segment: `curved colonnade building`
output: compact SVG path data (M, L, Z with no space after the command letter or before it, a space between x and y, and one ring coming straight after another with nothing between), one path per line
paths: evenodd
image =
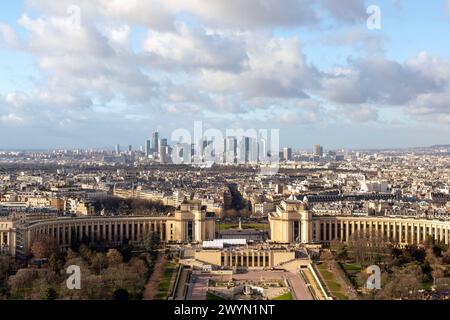
M54 218L27 222L25 216L19 215L9 220L0 220L0 246L3 252L8 252L13 256L19 256L26 255L29 251L33 241L43 236L47 236L55 240L61 249L70 247L74 243L86 240L90 242L102 242L116 244L141 241L150 235L156 237L163 242L188 243L214 239L215 233L215 217L201 210L200 204L194 203L182 203L180 209L173 214L154 216L125 216L105 217L101 216L87 217Z
M373 239L376 237L388 242L403 244L419 244L424 242L429 236L438 241L449 245L450 221L432 220L423 219L377 216L316 216L311 213L303 202L292 200L283 200L274 213L269 214L270 234L271 242L282 243L328 243L332 241L346 242L355 237L364 237L367 239Z
M164 242L185 243L198 242L215 239L215 216L202 211L199 203L183 203L175 213L162 216L136 216L52 218L35 221L27 221L24 215L20 215L7 219L0 219L0 250L4 253L8 252L13 256L22 256L28 254L33 241L43 235L53 237L62 249L67 248L73 243L85 240L92 242L104 242L114 244L142 241L147 235L152 234ZM449 245L450 221L431 220L408 218L346 216L315 216L307 209L307 205L301 201L291 200L284 200L269 217L270 241L274 243L288 244L293 243L328 243L332 241L346 242L355 237L363 235L368 239L375 236L389 242L403 244L418 244L422 243L429 237Z

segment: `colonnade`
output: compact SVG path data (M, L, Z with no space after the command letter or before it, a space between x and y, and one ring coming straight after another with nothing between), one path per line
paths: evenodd
M272 263L271 258L271 251L259 251L247 250L245 251L225 251L221 252L221 265L225 267L254 267L259 268L270 267Z
M76 219L69 221L40 222L30 227L29 243L30 242L40 236L46 235L56 240L57 244L61 246L69 246L74 242L81 241L86 238L90 241L106 241L110 242L135 241L141 241L146 235L153 234L163 241L167 241L166 221L159 219L148 220L148 219L122 219L94 219L90 221L88 219L77 221Z
M435 241L449 244L450 221L427 220L380 217L317 217L312 218L312 231L311 240L322 242L339 241L346 242L357 236L363 236L367 238L381 237L385 241L400 243L416 244L423 243L428 237L432 237Z

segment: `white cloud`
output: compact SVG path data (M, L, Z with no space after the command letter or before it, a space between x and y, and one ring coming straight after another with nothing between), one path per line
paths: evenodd
M0 45L3 45L2 44L7 47L16 48L20 47L21 43L19 38L17 34L14 30L13 28L6 24L2 23L0 23Z
M228 1L214 0L205 1L199 0L181 0L179 1L168 1L175 5L195 14L206 24L213 27L240 28L269 27L267 26L298 26L315 24L317 21L317 15L313 6L315 1L309 0L284 0L281 4L279 0L248 0L244 1L238 0L226 0Z
M206 89L216 92L225 92L242 94L244 98L264 97L307 98L306 90L315 87L317 84L318 72L315 68L308 65L300 51L300 44L295 38L273 38L269 39L247 40L247 53L249 58L247 67L241 72L237 73L230 73L219 71L203 71L198 83Z
M442 79L437 79L433 72L424 72L424 65L426 61L402 64L378 55L351 61L351 70L346 74L329 75L323 79L323 94L331 100L337 103L348 104L375 103L387 105L404 105L422 93L441 90L443 85ZM446 79L445 82L449 83L450 79Z
M150 55L150 61L158 66L166 69L177 68L186 69L197 68L207 68L225 70L237 70L241 68L247 59L245 43L238 38L217 34L209 34L204 30L191 30L185 25L180 25L177 32L159 32L149 31L147 36L142 45L144 51Z

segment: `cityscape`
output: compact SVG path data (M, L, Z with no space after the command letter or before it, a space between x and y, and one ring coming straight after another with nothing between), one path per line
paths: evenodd
M449 261L450 197L449 144L401 150L327 150L315 143L310 150L294 150L288 147L281 148L276 173L263 173L258 157L249 156L249 138L229 138L222 142L233 141L231 158L207 167L195 163L193 157L205 158L204 152L192 157L192 163L173 164L169 156L176 147L171 145L155 131L138 150L117 146L110 150L56 150L45 152L0 152L1 171L0 224L2 258L5 271L12 274L2 282L10 297L22 299L56 298L97 299L111 298L122 289L133 299L216 300L281 299L298 300L365 299L448 299ZM68 290L62 273L68 265L81 265L82 273L89 273L80 290ZM382 265L383 285L378 291L369 290L366 284L369 276L363 269L373 265ZM112 275L120 265L127 269L124 273ZM112 276L111 283L102 287L97 285ZM207 151L208 141L201 141L202 151ZM244 152L243 163L237 163L240 152ZM122 288L116 288L119 281L127 284Z
M92 301L145 300L144 308L161 306L173 317L213 317L217 314L262 316L278 314L283 299L295 311L301 303L400 301L450 301L450 50L442 44L450 29L450 1L440 0L428 5L419 1L305 0L208 0L65 1L0 1L0 251L0 302L45 300L62 301ZM225 305L238 309L218 310Z

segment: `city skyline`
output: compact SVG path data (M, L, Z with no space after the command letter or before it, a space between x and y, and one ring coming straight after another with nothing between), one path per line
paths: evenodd
M418 1L382 0L373 1L349 0L345 5L327 0L315 2L291 0L284 6L279 6L277 1L248 0L243 11L238 1L200 3L196 1L139 1L125 5L114 2L94 1L57 1L1 1L0 28L0 144L2 149L103 148L120 144L142 145L141 138L154 128L168 137L174 129L188 127L198 119L211 127L222 130L227 127L280 129L282 145L306 148L318 142L329 148L394 148L447 144L450 133L450 52L440 40L448 38L450 27L449 1L442 0L428 4ZM367 28L369 4L380 9L380 29ZM240 14L247 11L245 19Z

